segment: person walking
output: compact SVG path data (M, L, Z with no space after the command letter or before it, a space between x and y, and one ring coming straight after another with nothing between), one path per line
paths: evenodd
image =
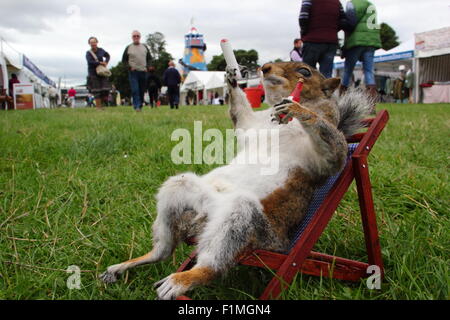
M50 108L56 108L58 104L58 90L54 87L50 87L49 90L49 96L50 104Z
M72 86L71 89L69 89L67 93L69 106L70 108L74 108L75 106L75 98L77 93L75 89Z
M12 97L8 95L7 90L1 86L0 87L0 109L3 110L14 110L14 106L13 102L14 102Z
M153 66L149 68L148 79L148 85L149 101L151 108L157 107L157 103L159 94L161 87L161 82L159 78L155 73L155 69Z
M380 28L377 23L376 11L374 5L369 0L353 0L347 3L346 12L351 24L355 25L354 30L350 33L346 33L343 55L345 57L344 72L340 89L341 94L346 91L350 84L355 66L358 61L362 61L365 85L368 92L375 102L378 98L378 94L374 74L374 56L375 50L381 48Z
M12 73L14 74L11 74L11 79L9 81L9 89L10 95L14 100L14 84L20 84L20 82L16 74Z
M100 74L98 74L97 69L100 66L107 67L110 60L110 54L103 49L98 47L98 39L95 37L90 37L88 41L91 48L86 53L86 58L88 66L88 70L87 87L90 93L94 95L96 108L98 110L103 110L103 104L108 102L108 96L111 89L111 84L107 76Z
M301 62L303 61L302 54L302 49L303 41L302 43L301 39L295 39L294 42L294 48L291 50L290 55L290 60L293 61Z
M90 94L88 94L86 98L86 102L88 107L93 107L94 105L94 97Z
M129 79L133 101L133 107L137 112L141 112L144 101L144 95L147 88L147 72L150 68L152 59L149 48L144 44L141 43L141 35L139 31L132 31L132 43L127 46L123 54L122 61L129 71Z
M181 77L178 71L175 67L175 63L173 61L169 61L169 66L164 73L163 77L163 81L164 85L168 87L168 91L170 107L172 109L174 108L178 109L179 105L180 88L179 86L181 82Z
M115 107L117 106L117 99L118 93L117 89L113 84L110 93L111 102L110 100L110 106Z
M343 29L348 29L347 17L339 0L303 0L299 19L299 23L301 31L301 39L303 42L303 62L315 68L318 62L320 66L319 70L326 78L330 78L332 74L334 57L338 47L338 38L337 33Z

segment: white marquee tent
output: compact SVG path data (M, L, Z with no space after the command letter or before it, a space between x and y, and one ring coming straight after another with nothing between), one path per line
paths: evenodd
M0 37L0 87L1 87L9 92L9 80L12 74L16 74L21 84L32 84L34 88L35 94L34 92L35 106L36 108L49 107L50 105L48 94L50 87L56 88L56 84L50 79L23 54L17 51L8 44L4 39Z
M199 104L209 104L209 97L216 92L223 97L225 96L226 92L225 76L225 72L219 71L191 71L186 78L181 88L180 104L185 104L188 91L191 90L197 95L197 100Z

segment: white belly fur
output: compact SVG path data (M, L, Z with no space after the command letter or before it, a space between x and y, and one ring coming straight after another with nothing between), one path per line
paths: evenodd
M246 128L257 129L279 129L279 168L276 174L268 175L261 174L261 169L269 166L263 163L245 164L238 161L246 154L242 151L239 151L231 163L225 166L217 168L209 173L202 177L206 183L210 184L217 192L222 193L234 192L241 190L254 193L261 200L278 188L283 186L287 179L291 169L298 168L302 168L306 169L310 166L315 164L315 159L319 158L314 149L311 139L297 119L295 119L286 125L281 125L271 121L271 117L272 109L255 113L255 118L251 125L247 124ZM270 155L273 150L268 150L267 154ZM270 141L266 144L270 148ZM257 150L251 150L251 152L257 152Z

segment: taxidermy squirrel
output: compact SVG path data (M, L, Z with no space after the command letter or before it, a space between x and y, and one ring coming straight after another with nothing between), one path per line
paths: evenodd
M171 177L162 185L157 196L157 217L153 225L153 250L141 257L108 267L99 278L108 283L115 282L118 276L131 267L160 261L169 257L180 242L194 236L198 239L198 253L196 265L189 271L174 273L155 284L159 299L173 299L196 286L206 284L218 275L222 274L235 264L237 258L248 251L259 249L284 252L288 249L293 233L305 214L315 189L325 182L327 178L339 172L345 164L348 150L346 138L362 127L361 121L370 111L372 103L362 91L349 91L339 99L332 96L341 81L337 78L325 79L317 70L301 62L266 63L261 69L267 101L273 108L254 113L244 93L237 84L236 69L227 69L226 77L230 96L230 115L237 134L238 140L250 130L279 130L279 142L277 149L279 160L278 172L272 176L262 175L260 171L261 164L243 164L237 160L243 155L238 149L236 157L230 164L215 169L203 176L187 173ZM304 82L300 104L287 99L300 79Z

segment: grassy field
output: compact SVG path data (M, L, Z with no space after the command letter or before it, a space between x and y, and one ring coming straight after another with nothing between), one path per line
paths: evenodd
M202 120L204 128L232 128L225 107L185 107L178 111L162 107L156 110L145 109L141 114L134 113L131 108L113 108L101 113L91 109L71 110L66 109L13 112L0 112L0 299L155 299L152 283L173 273L192 248L185 246L178 248L173 260L134 269L115 284L106 287L96 277L109 265L146 253L151 247L150 231L155 215L155 195L162 182L173 175L187 170L202 174L212 170L212 165L176 165L171 162L170 151L176 143L170 140L171 132L179 127L193 130L193 120ZM283 299L449 299L449 270L450 254L449 169L450 105L382 105L390 111L391 119L371 154L369 160L387 279L380 290L368 290L364 281L355 284L332 279L298 275L289 290L285 292ZM349 258L366 260L365 250L354 184L317 245L316 250ZM271 276L269 271L239 266L207 287L195 289L189 296L198 299L246 299L258 296ZM64 271L73 264L82 269L80 290L69 290L65 283L70 275Z

